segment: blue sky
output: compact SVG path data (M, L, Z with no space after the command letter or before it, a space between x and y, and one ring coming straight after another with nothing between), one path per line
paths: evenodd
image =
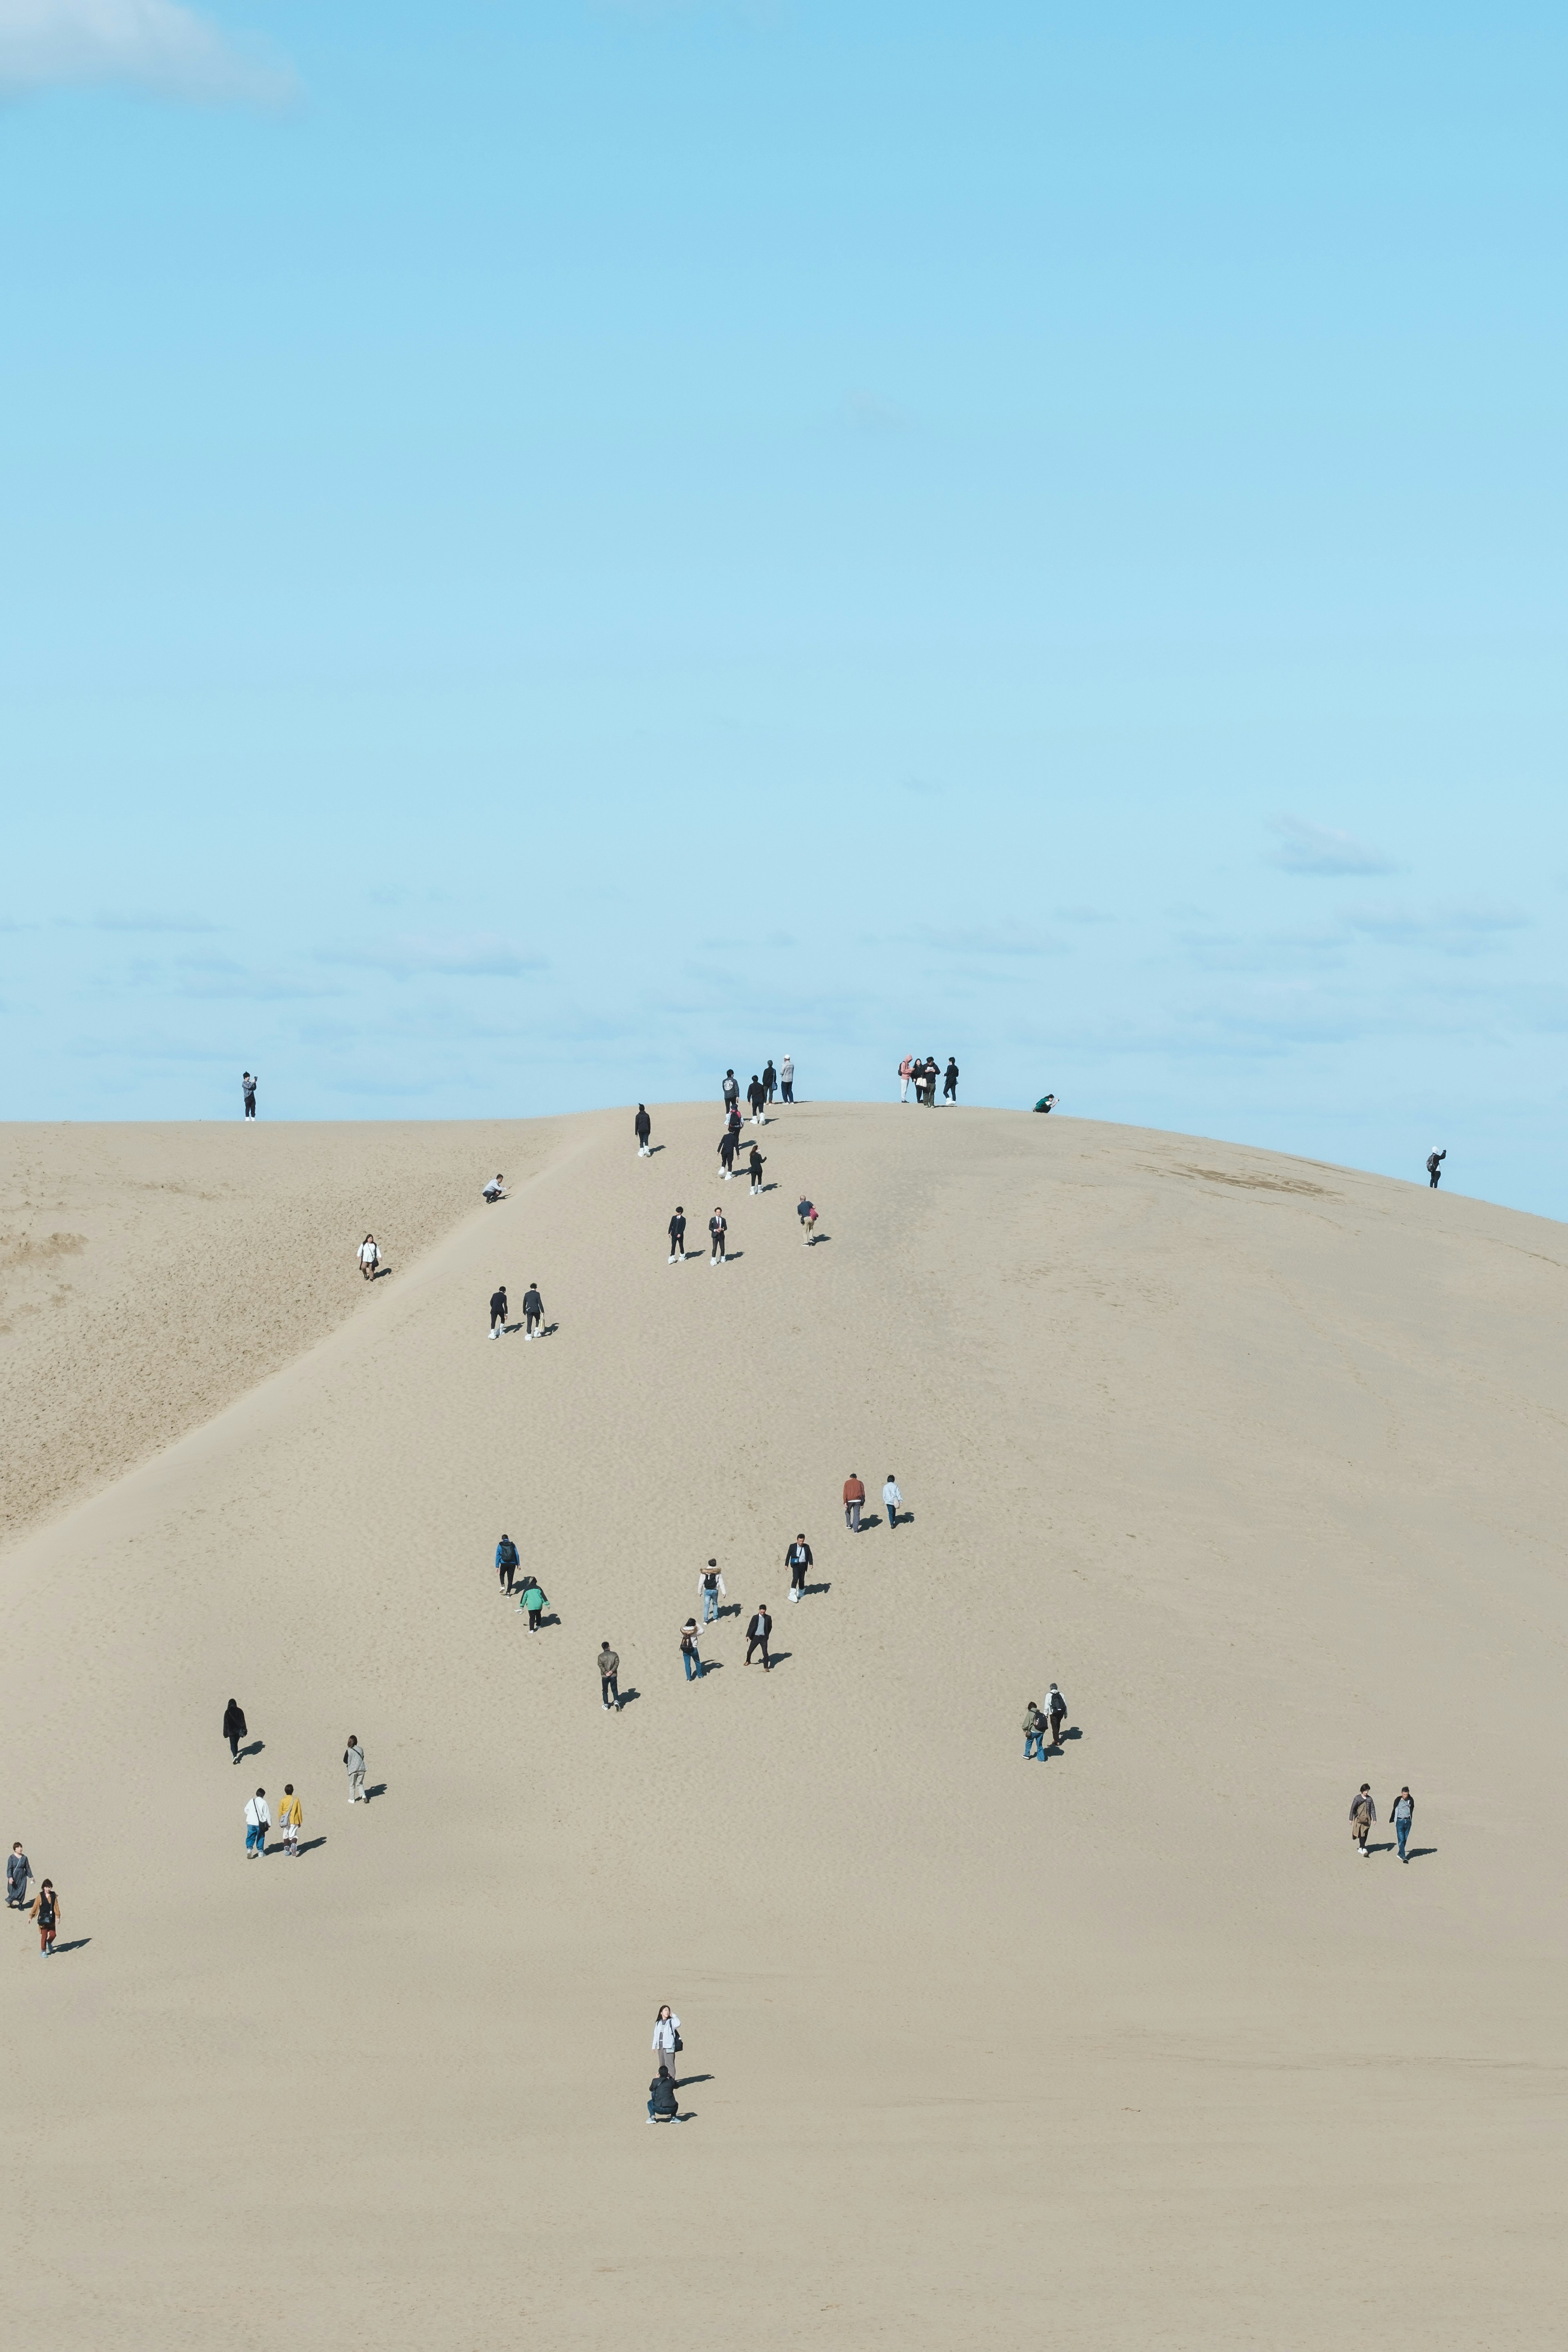
M168 0L0 0L1 731L7 853L0 880L0 1109L20 1118L233 1117L246 1065L271 1117L508 1115L696 1093L790 1048L810 1094L876 1095L906 1048L958 1054L966 1097L1215 1134L1412 1176L1446 1143L1453 1188L1565 1216L1564 425L1568 22L1546 6L1321 5L710 5L271 0L187 10Z

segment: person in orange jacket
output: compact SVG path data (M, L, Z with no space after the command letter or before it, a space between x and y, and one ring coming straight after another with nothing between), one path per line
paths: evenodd
M866 1492L863 1483L853 1471L844 1484L843 1496L847 1528L853 1532L858 1532L860 1528L860 1516Z

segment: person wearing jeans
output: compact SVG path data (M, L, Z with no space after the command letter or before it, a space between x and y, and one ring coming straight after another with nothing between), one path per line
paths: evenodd
M786 1053L781 1062L779 1068L780 1089L782 1100L785 1103L794 1103L793 1090L795 1072L792 1057Z
M1046 1722L1037 1703L1031 1699L1027 1704L1023 1727L1026 1738L1025 1760L1030 1760L1035 1758L1045 1761L1045 1748Z
M701 1678L703 1670L698 1648L698 1633L695 1620L689 1619L683 1628L679 1645L687 1681Z
M265 1790L259 1787L245 1808L247 1858L260 1858L265 1855L267 1832L271 1824Z
M1407 1862L1406 1845L1413 1821L1414 1801L1408 1787L1403 1787L1395 1802L1392 1816L1396 1838L1399 1860L1403 1863Z
M617 1679L618 1672L618 1656L605 1638L602 1644L597 1662L601 1683L602 1705L606 1711L619 1711L620 1702Z
M886 1512L888 1527L891 1529L896 1528L898 1511L903 1501L893 1473L889 1473L881 1494Z
M721 1599L725 1596L726 1591L722 1577L715 1559L710 1559L700 1580L704 1613L703 1625L715 1622L718 1617Z
M855 1532L859 1532L861 1509L865 1500L865 1486L853 1471L844 1485L843 1496L847 1529Z

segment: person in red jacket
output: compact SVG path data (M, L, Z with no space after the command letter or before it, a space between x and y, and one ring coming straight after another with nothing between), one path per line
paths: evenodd
M844 1484L843 1496L847 1528L854 1532L859 1532L861 1509L865 1500L865 1486L853 1471Z

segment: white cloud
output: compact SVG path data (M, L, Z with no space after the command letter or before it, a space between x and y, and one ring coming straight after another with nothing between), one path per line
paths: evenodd
M174 0L0 0L0 92L30 90L54 86L123 83L191 100L277 102L295 87L288 70L233 44L217 26Z
M1289 814L1272 819L1272 829L1279 839L1272 861L1289 872L1330 876L1389 874L1397 870L1394 861L1342 832L1312 824Z

